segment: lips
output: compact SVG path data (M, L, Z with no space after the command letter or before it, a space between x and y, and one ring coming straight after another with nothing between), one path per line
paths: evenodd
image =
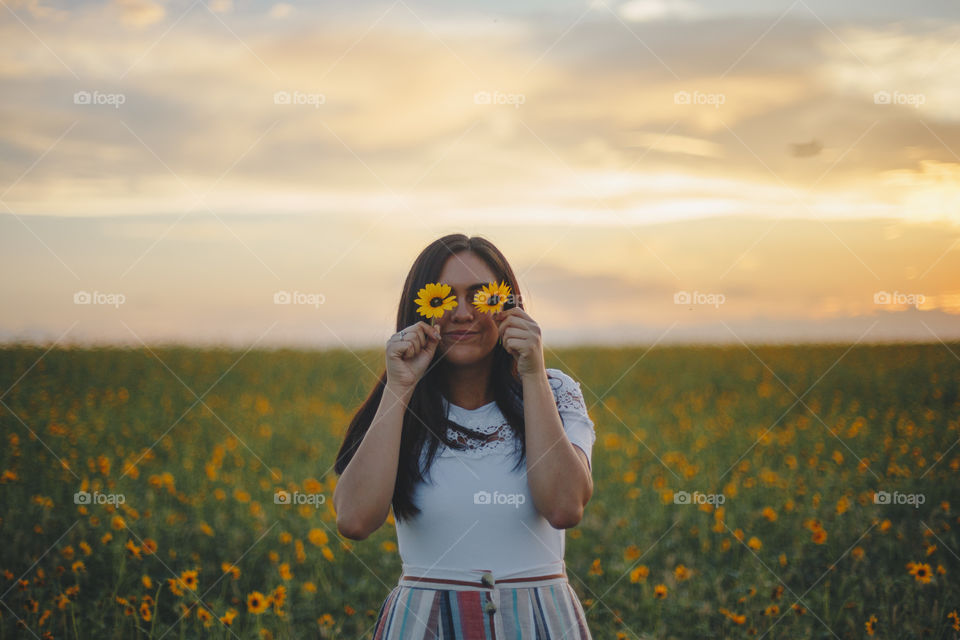
M478 332L467 332L458 331L454 332L447 332L443 334L444 337L448 337L455 340L465 339L477 335Z

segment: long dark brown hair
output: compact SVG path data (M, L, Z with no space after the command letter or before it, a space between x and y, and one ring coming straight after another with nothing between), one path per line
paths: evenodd
M449 397L448 377L444 375L439 346L426 372L414 389L403 418L397 475L392 501L394 516L399 520L417 515L421 510L413 503L412 494L416 483L425 480L441 443L453 449L465 449L467 444L447 439L448 427L470 440L483 440L486 436L449 420L443 407L442 397ZM497 280L508 283L514 296L503 308L523 307L516 276L503 254L488 240L480 236L469 237L463 234L450 234L435 240L419 254L408 273L398 308L396 330L400 331L422 319L416 312L415 300L419 290L429 283L439 281L444 264L452 255L468 251L478 255L489 267ZM514 369L514 359L499 342L494 349L490 383L496 403L514 433L519 457L515 470L523 464L526 454L521 382ZM375 416L384 392L387 376L385 369L374 388L352 418L333 469L339 476L343 473L368 430ZM427 446L423 467L419 463Z

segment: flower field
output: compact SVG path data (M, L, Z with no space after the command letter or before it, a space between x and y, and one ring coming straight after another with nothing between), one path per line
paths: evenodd
M571 582L583 602L594 638L956 638L960 632L960 344L873 345L547 349L547 366L559 368L579 380L598 434L592 457L595 491L580 525L567 531L566 563ZM368 638L380 605L400 575L393 521L360 542L338 537L332 503L334 457L349 419L382 370L382 352L231 351L180 348L79 350L8 347L0 350L0 638Z

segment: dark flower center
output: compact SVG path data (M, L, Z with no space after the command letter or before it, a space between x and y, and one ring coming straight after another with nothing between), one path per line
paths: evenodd
M430 300L430 306L435 308L438 307L442 306L444 300L440 297L435 297Z
M490 306L495 306L499 304L499 296L497 295L492 295L488 297L487 304Z

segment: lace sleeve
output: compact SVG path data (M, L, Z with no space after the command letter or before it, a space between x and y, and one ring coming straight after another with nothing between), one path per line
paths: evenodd
M583 394L579 383L563 372L557 369L548 369L549 378L559 413L566 433L571 443L583 450L587 457L588 461L592 466L592 448L596 438L594 423L589 416L585 403Z

